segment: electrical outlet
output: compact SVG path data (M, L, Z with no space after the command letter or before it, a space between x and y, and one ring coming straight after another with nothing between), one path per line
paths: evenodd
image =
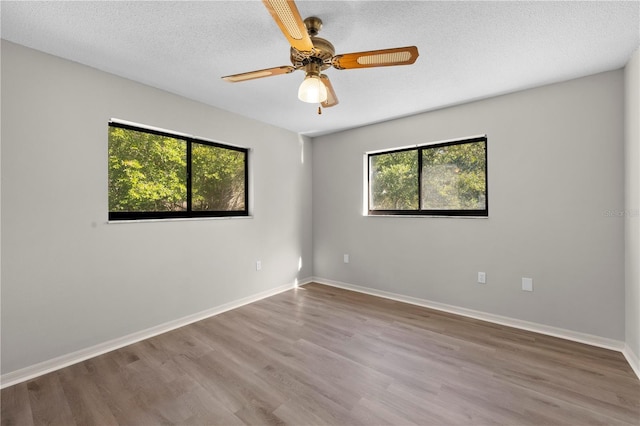
M487 283L486 282L486 273L484 272L478 272L477 282L483 284Z
M349 263L349 254L344 254L343 256L343 260L345 264Z
M533 279L531 278L527 278L523 277L522 280L522 290L524 291L528 291L532 292L533 290Z
M260 271L262 269L262 265L261 260L257 260L256 263L256 271Z

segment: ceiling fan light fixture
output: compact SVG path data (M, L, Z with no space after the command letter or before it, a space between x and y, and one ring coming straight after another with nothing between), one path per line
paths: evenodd
M298 97L301 101L309 103L320 103L326 101L328 96L326 87L318 75L311 75L307 74L307 75L301 84L298 91Z

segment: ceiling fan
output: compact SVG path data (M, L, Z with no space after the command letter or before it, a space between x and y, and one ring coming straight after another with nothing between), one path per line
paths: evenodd
M331 107L338 104L338 99L328 77L321 72L332 66L338 70L413 64L419 55L416 45L412 46L335 55L334 46L328 41L317 36L322 26L322 21L316 17L307 17L303 22L294 0L262 0L272 16L291 45L290 54L292 65L288 65L236 74L222 77L227 82L238 82L290 73L297 70L303 70L306 76L299 88L298 97L302 101L310 103L318 103L323 107ZM319 106L318 113L322 112Z

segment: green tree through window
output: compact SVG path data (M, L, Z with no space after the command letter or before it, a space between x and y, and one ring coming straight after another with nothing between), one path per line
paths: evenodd
M197 144L192 147L192 177L193 181L192 192L193 196L192 201L193 210L201 211L218 210L241 211L245 209L245 170L244 165L245 157L244 153L214 146Z
M484 142L474 142L462 144L451 145L428 149L422 149L422 210L484 210L486 206L486 147Z
M417 210L419 203L418 168L418 150L410 150L373 156L370 160L371 174L371 205L374 210Z
M143 212L154 211L161 212L186 210L187 193L186 182L186 142L178 139L137 131L110 126L109 133L109 212Z
M159 131L149 130L113 122L109 126L109 220L128 219L222 216L237 216L248 215L247 202L247 150Z
M369 154L369 215L409 215L488 216L487 193L487 170L486 137L429 145L407 149Z

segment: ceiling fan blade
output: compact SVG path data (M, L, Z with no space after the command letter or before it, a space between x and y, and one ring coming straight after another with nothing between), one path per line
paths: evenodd
M413 64L419 55L418 50L416 46L409 46L405 47L360 52L337 55L332 59L332 65L337 69L350 69L374 67L402 65L406 65Z
M288 40L291 46L301 52L311 52L313 48L313 44L308 34L307 29L293 0L262 0L265 5L285 36Z
M281 66L277 67L259 70L243 73L226 76L222 77L225 81L232 82L240 82L260 78L290 73L296 70L296 68L289 66Z
M329 79L326 75L322 74L321 73L320 78L322 82L325 86L327 90L327 100L321 103L322 107L326 108L334 106L338 104L339 102L336 95L332 85Z

